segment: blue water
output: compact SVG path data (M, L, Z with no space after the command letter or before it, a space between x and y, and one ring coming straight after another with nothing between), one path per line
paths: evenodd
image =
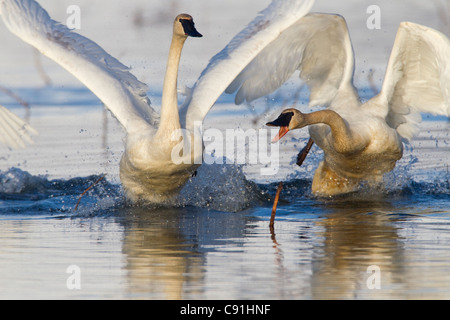
M233 199L242 207L232 212L223 211L218 205L207 201L208 195L188 195L190 203L161 207L132 206L124 199L120 185L109 182L107 176L91 188L81 199L77 210L75 207L82 193L102 176L95 176L53 180L14 168L0 173L0 242L1 298L39 298L212 299L368 299L387 298L404 299L431 298L450 299L450 200L448 180L437 183L419 183L414 181L393 190L366 190L332 199L318 199L309 194L310 181L301 179L285 182L277 210L274 233L269 232L268 224L277 183L260 185L249 183L245 200L230 192L229 200ZM75 265L81 270L80 289L69 288L67 267ZM374 265L380 269L380 288L371 288L368 267Z

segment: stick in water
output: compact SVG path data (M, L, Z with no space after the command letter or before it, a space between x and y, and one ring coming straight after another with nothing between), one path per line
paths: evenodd
M76 211L80 202L82 198L88 191L102 180L106 175L107 174L104 174L99 178L90 186L81 194L78 200L74 209Z
M274 201L269 227L271 231L272 235L274 235L274 223L276 212L276 210L280 194L282 189L283 184L284 183L280 182L278 187ZM298 155L297 160L297 165L300 166L302 165L311 148L314 143L311 137L308 141L307 145L302 149Z
M276 210L280 194L282 189L283 184L284 183L280 182L276 193L272 210L270 222L269 227L272 232L273 232L274 228L274 223L276 212Z

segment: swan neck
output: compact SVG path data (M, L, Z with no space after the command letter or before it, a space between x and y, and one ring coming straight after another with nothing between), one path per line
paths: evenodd
M167 132L171 133L172 131L180 128L177 94L177 83L179 63L183 46L186 39L177 35L173 35L169 53L163 87L160 124L158 132Z
M309 125L322 123L327 125L330 127L336 150L337 149L342 149L342 153L344 149L351 148L352 139L352 135L349 128L343 118L337 113L331 110L323 110L304 115L306 123Z
M314 124L323 123L327 124L331 126L332 125L336 122L340 122L344 120L342 118L337 112L330 110L319 110L321 111L316 111L311 113L305 114L304 113L305 118L309 125L310 124Z

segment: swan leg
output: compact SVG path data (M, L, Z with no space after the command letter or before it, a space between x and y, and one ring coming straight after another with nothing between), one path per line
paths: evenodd
M315 195L322 196L332 196L346 193L351 192L356 190L359 185L360 181L359 179L350 178L344 177L340 175L333 170L323 161L322 161L316 170L313 180L312 187L312 191Z
M297 156L297 160L296 164L299 166L301 166L309 152L311 148L314 143L312 139L310 137L307 144L302 150L301 150Z

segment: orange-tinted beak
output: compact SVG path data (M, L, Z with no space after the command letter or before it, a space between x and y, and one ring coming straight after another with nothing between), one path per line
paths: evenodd
M293 112L284 112L286 113L281 113L279 117L275 120L266 124L266 125L271 126L279 126L280 128L278 134L273 138L272 143L279 141L281 138L289 132L289 124L293 115L294 115Z
M286 126L281 126L277 135L272 139L272 143L278 142L289 130L290 129Z

